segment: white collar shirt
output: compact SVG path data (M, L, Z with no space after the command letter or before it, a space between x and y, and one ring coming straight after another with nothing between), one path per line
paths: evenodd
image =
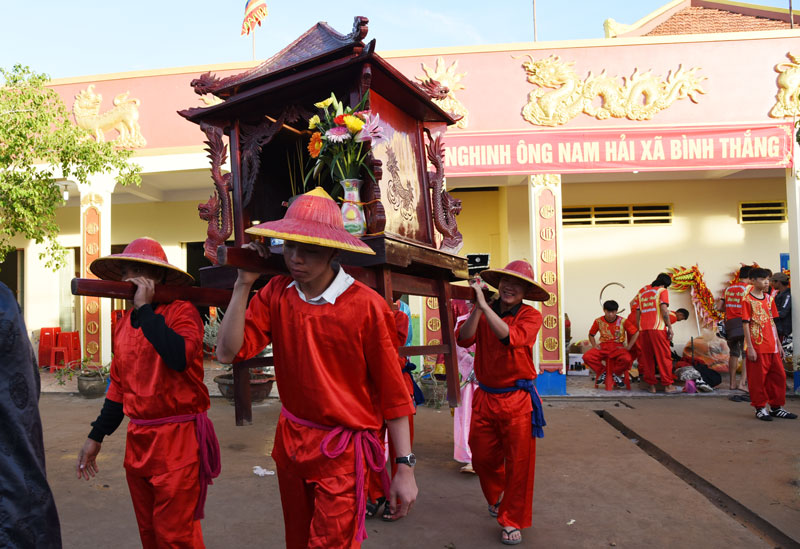
M301 299L306 302L313 305L335 304L336 299L342 295L354 282L354 278L348 274L340 267L337 273L333 280L326 290L321 294L313 298L306 297L297 284L296 281L292 281L287 287L295 287L298 294Z

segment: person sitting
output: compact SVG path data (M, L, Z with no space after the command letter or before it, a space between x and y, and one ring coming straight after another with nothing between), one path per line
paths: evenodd
M592 348L583 355L584 363L596 373L596 385L606 381L607 371L611 373L614 384L619 388L626 387L622 377L631 366L633 361L630 351L638 338L638 330L617 314L619 307L616 301L610 300L603 303L604 315L596 319L589 330L589 340ZM600 344L596 342L595 335L600 332Z

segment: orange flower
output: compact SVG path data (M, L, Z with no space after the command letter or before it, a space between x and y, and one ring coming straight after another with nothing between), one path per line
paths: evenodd
M308 145L308 149L309 153L312 158L317 158L322 150L323 143L320 132L314 132L311 137Z

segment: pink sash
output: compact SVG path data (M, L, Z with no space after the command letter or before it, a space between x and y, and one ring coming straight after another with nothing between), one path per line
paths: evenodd
M331 459L338 457L345 451L349 444L351 439L354 439L354 444L356 475L356 500L357 526L356 541L361 542L368 538L365 526L366 498L364 490L365 483L364 462L364 456L370 469L380 474L384 492L388 496L390 489L390 483L386 468L385 455L382 443L374 433L368 430L356 431L342 426L330 427L299 418L283 407L280 413L293 422L307 427L329 431L320 444L320 450L323 455ZM330 442L338 436L338 442L332 451L328 449Z
M136 425L148 426L195 421L195 427L199 450L199 474L200 492L194 516L194 520L202 520L204 516L204 506L207 495L208 485L214 484L212 479L219 476L221 469L219 444L214 429L213 424L205 411L197 414L188 414L156 419L142 419L130 418L130 422Z

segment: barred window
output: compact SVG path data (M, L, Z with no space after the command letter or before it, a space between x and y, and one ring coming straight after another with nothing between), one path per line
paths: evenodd
M746 202L740 203L739 212L739 223L777 223L787 221L786 201L772 201L770 202Z
M562 221L564 226L607 226L630 225L659 225L672 224L672 204L651 204L649 205L615 205L562 207Z

